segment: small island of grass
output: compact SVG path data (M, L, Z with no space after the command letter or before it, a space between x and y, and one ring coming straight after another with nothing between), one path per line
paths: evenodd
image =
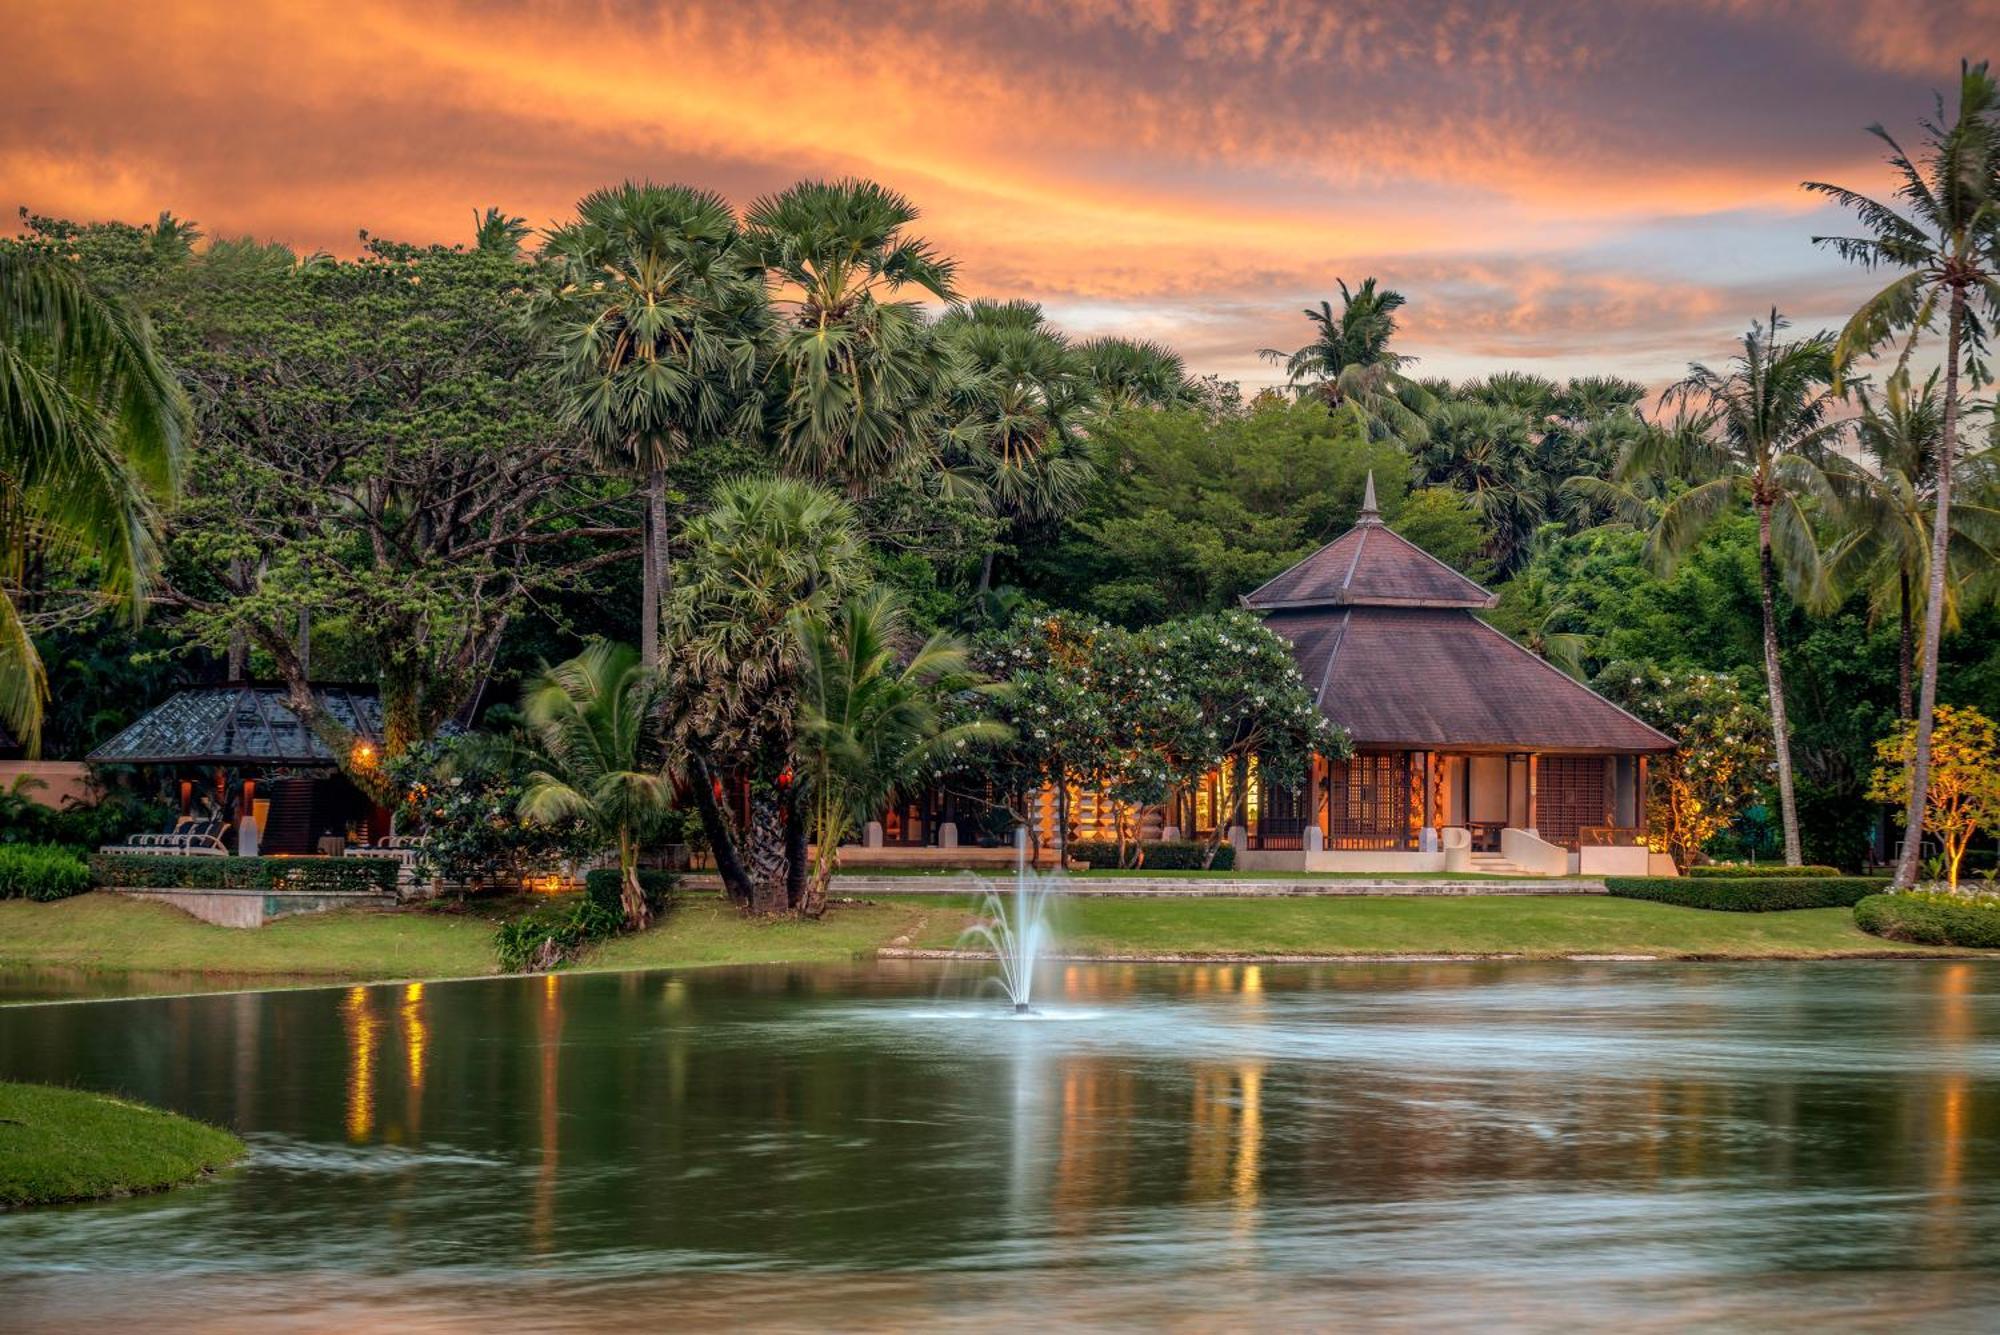
M237 1137L221 1129L127 1100L86 1091L31 1084L0 1082L0 1210L157 1191L191 1182L242 1157L246 1147Z

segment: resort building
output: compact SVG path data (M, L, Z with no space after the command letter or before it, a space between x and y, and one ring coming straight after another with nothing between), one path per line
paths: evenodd
M1355 750L1350 760L1316 760L1303 791L1251 786L1243 828L1235 833L1240 866L1269 869L1646 873L1644 806L1648 757L1673 750L1674 742L1521 646L1477 616L1498 598L1385 526L1377 510L1372 479L1356 526L1242 599L1292 646L1301 673L1325 714L1348 732ZM1181 806L1183 828L1202 829L1210 794L1194 793Z

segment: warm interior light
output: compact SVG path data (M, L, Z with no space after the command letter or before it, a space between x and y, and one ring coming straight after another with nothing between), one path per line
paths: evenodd
M376 757L376 749L372 743L365 741L359 741L354 747L352 754L353 763L359 768L368 768L374 765Z

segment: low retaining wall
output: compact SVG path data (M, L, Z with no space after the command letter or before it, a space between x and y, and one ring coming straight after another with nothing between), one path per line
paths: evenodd
M312 892L209 889L144 888L116 890L112 892L169 904L205 922L227 927L256 928L275 918L357 907L393 907L397 901L393 894L373 892Z
M1587 879L1500 878L1456 880L1413 880L1390 877L1363 877L1341 880L1200 877L1096 877L1075 874L1056 882L1051 893L1066 897L1170 898L1393 897L1448 897L1607 894L1603 881ZM1012 877L989 877L974 873L961 876L871 876L847 873L834 877L831 893L840 897L928 894L964 895L1008 890ZM691 889L720 888L719 878L690 876L682 883Z

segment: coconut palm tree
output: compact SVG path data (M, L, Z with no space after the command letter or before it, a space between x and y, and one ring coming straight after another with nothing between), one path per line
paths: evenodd
M1390 351L1389 343L1396 329L1395 312L1406 304L1406 297L1392 289L1377 289L1375 278L1369 277L1353 290L1337 278L1344 306L1337 315L1328 301L1302 312L1315 328L1314 340L1291 352L1266 348L1259 355L1285 369L1288 387L1296 396L1320 399L1336 411L1349 410L1358 416L1371 438L1421 442L1425 436L1424 414L1432 405L1430 393L1400 372L1414 359Z
M495 254L511 259L519 255L521 244L533 230L523 217L505 214L498 207L489 207L482 213L475 211L475 249L481 252Z
M1832 415L1832 339L1824 334L1786 343L1777 338L1785 323L1774 309L1767 324L1753 324L1726 371L1698 364L1663 396L1663 404L1679 413L1673 429L1640 434L1620 464L1618 481L1663 483L1679 477L1692 484L1668 496L1653 522L1646 549L1656 566L1665 573L1723 516L1747 507L1757 520L1763 643L1787 862L1797 865L1801 858L1784 687L1777 632L1775 589L1781 571L1794 598L1810 607L1825 607L1833 596L1807 507L1832 496L1827 475L1829 448L1844 424Z
M1836 374L1900 337L1899 366L1906 366L1921 334L1934 330L1941 312L1946 324L1941 442L1935 463L1935 499L1920 651L1921 672L1904 847L1896 872L1896 885L1906 887L1915 882L1930 763L1939 648L1945 616L1953 479L1959 447L1960 372L1977 388L1988 379L1985 359L1986 323L2000 318L2000 88L1983 64L1962 63L1957 114L1949 119L1941 96L1935 119L1921 123L1926 138L1920 160L1915 160L1878 124L1869 130L1887 146L1904 212L1854 191L1819 181L1804 186L1854 210L1868 235L1814 237L1852 263L1900 271L1892 282L1864 302L1841 331L1834 353Z
M1838 513L1845 532L1837 541L1827 563L1839 585L1867 593L1872 617L1896 616L1899 634L1898 718L1908 720L1915 714L1916 619L1929 586L1928 569L1932 551L1931 524L1935 512L1936 458L1943 435L1943 404L1936 370L1915 393L1905 372L1890 376L1879 398L1857 385L1860 412L1853 421L1865 464L1833 455L1827 472L1839 502ZM1955 470L1954 487L1961 499L1951 509L1950 570L1945 581L1945 625L1955 629L1969 574L1989 570L2000 558L2000 513L1990 487L1981 492L1974 481L1991 470L1970 459Z
M877 588L849 600L834 617L794 616L792 628L802 660L798 689L797 772L815 846L812 870L799 908L803 917L821 917L840 842L883 809L898 788L921 778L932 764L978 743L1003 740L1012 734L1005 726L985 718L950 725L945 718L947 704L956 697L999 690L970 670L967 646L947 634L935 634L904 659L901 647L907 636L903 607L893 592Z
M1081 342L1074 348L1105 409L1192 407L1200 401L1197 389L1178 353L1158 342L1106 336Z
M552 825L579 819L604 843L617 848L621 880L621 905L628 930L646 927L651 912L640 884L637 859L643 840L670 806L674 790L653 727L661 680L630 647L597 641L571 660L542 670L523 687L522 709L529 742L529 769L518 808L522 819Z
M868 180L845 180L805 181L755 202L745 214L749 239L785 313L776 334L770 370L771 429L784 465L803 476L844 486L857 499L926 447L949 366L915 301L891 299L906 290L955 303L954 264L905 230L920 214L907 198Z
M868 555L852 505L828 489L797 479L744 477L718 487L712 508L686 526L688 553L667 614L674 643L673 686L666 726L727 888L760 912L793 906L803 889L805 841L795 787L786 779L793 766L795 692L803 654L789 627L800 621L825 620L871 579ZM736 774L751 779L750 828L738 831L719 798L718 785Z
M157 565L158 504L173 492L193 419L184 396L157 353L146 319L129 305L102 297L68 264L32 248L0 243L0 719L29 750L37 754L47 682L19 597L31 540L45 559L74 559L94 567L100 596L122 606L134 623L143 616L147 587Z
M729 205L717 194L685 186L630 182L591 193L579 203L577 220L548 232L543 253L545 281L536 297L535 314L552 331L564 415L586 433L602 463L635 477L643 491L641 656L648 667L660 662L660 610L671 582L668 566L668 469L693 444L726 436L754 425L759 351L768 320L764 283Z
M1100 401L1087 365L1061 334L1045 323L1039 304L1027 301L979 302L949 313L938 322L938 338L961 368L949 400L954 420L945 440L945 460L950 478L1013 528L1063 517L1080 504L1095 470L1082 453L1082 433ZM983 560L978 593L990 588L995 553L990 549Z

